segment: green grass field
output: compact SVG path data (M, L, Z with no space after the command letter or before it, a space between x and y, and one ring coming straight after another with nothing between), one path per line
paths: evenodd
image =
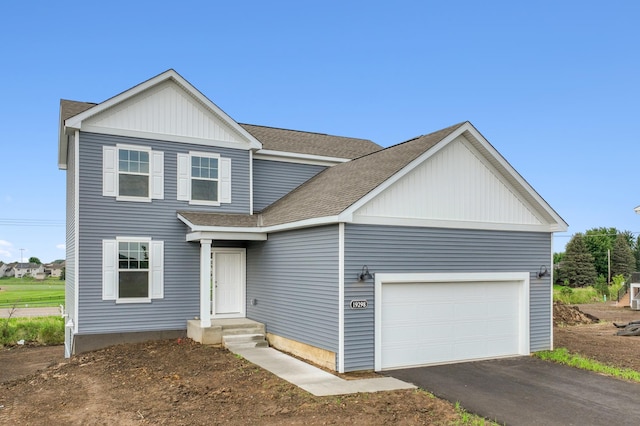
M44 280L37 280L25 277L26 278L0 278L0 308L21 307L41 307L58 306L64 303L65 286L64 282L57 278L52 278Z

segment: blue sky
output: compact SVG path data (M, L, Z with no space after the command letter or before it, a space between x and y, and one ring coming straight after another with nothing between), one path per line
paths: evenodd
M637 130L640 92L640 2L634 0L608 1L381 1L152 1L73 2L63 1L6 2L0 7L2 47L0 82L2 125L0 175L0 260L7 262L35 256L45 262L64 257L65 172L57 169L57 136L60 98L99 103L172 67L238 122L367 138L385 147L468 119L570 225L569 231L555 237L555 251L562 251L571 234L602 225L640 233L640 217L632 211L640 202L635 164L640 160L640 143Z

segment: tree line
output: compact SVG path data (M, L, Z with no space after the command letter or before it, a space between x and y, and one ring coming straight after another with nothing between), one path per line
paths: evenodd
M623 276L627 281L633 271L640 271L640 236L636 237L629 231L619 231L615 228L600 227L587 230L585 233L577 233L572 236L563 253L554 253L554 270L556 283L564 284L570 287L596 286L600 283L609 283L614 276Z

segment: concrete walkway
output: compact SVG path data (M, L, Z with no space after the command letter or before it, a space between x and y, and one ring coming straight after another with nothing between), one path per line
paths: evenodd
M40 307L38 308L16 308L12 315L11 312L11 308L0 308L0 318L6 318L31 317L54 316L60 316L60 307Z
M232 346L227 348L232 352L241 356L247 360L271 372L281 378L295 385L316 396L324 396L385 391L404 389L416 389L415 385L390 377L386 377L352 380L346 380L271 348L236 348Z

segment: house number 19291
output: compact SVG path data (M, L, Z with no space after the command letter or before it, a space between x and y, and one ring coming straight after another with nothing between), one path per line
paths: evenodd
M368 303L366 299L362 300L351 300L350 305L351 309L365 309L368 307Z

